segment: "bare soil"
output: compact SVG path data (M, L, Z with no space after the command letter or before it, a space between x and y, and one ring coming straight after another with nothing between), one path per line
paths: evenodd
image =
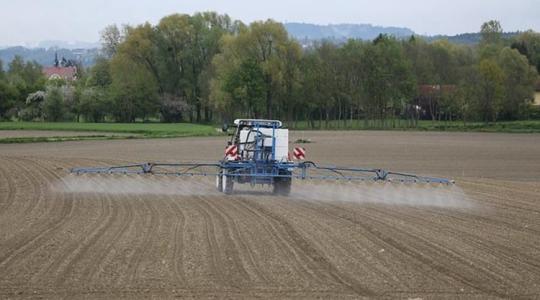
M0 298L165 298L184 297L207 298L450 298L540 298L540 135L465 133L363 132L295 132L291 140L302 136L312 140L313 144L304 144L310 160L332 164L374 167L454 178L471 206L445 207L425 205L405 205L333 199L284 198L257 192L225 196L212 192L211 178L189 183L192 193L130 193L128 186L113 193L99 193L101 180L89 177L96 185L96 190L75 193L58 190L71 179L66 170L71 167L145 161L215 161L221 157L225 143L224 137L139 140L88 141L56 143L0 145ZM149 183L158 183L160 178L148 178Z

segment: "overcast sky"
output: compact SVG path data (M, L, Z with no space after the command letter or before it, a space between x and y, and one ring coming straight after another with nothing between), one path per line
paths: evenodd
M452 34L478 31L482 22L491 19L500 20L505 31L532 29L540 32L540 0L408 0L404 1L376 0L326 0L322 1L294 0L116 0L0 0L0 45L30 44L45 40L84 41L94 42L99 40L99 31L108 24L136 24L148 21L155 23L163 16L174 13L190 13L210 10L228 14L232 17L246 22L271 18L280 21L306 22L319 24L338 23L370 23L374 25L407 27L419 34Z

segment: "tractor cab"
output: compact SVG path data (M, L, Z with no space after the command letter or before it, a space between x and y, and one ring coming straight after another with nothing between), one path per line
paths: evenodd
M288 129L282 128L282 122L275 120L251 119L238 119L234 121L235 129L225 153L227 160L254 161L274 161L285 162L289 160L288 135Z

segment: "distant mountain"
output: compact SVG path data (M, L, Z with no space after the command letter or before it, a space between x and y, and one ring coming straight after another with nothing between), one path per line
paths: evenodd
M19 46L0 49L0 60L2 60L5 68L13 59L17 55L21 56L24 60L29 61L35 60L36 61L43 66L52 66L54 63L55 53L58 53L58 57L80 61L85 67L93 65L96 57L99 53L99 49L95 48L91 49L76 49L54 48L28 48Z
M326 39L340 41L345 41L349 39L354 39L371 40L376 38L380 34L386 34L401 38L408 37L415 34L412 30L402 27L389 27L375 26L368 24L338 24L320 25L305 23L284 23L284 25L289 34L298 40L302 41L309 40L319 40Z

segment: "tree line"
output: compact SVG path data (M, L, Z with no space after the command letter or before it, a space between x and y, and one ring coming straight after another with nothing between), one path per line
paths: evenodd
M130 122L159 120L165 122L222 122L241 117L282 119L292 125L300 121L306 122L313 128L329 126L331 121L339 126L348 126L355 122L364 122L367 126L390 127L403 120L414 127L420 119L495 122L499 120L527 119L529 115L540 68L540 34L528 30L508 40L497 20L483 23L481 30L482 41L476 45L456 45L444 40L429 42L414 36L403 40L382 34L372 41L351 40L341 44L321 41L310 47L303 47L288 35L282 24L271 20L255 22L248 25L212 11L190 15L175 14L162 18L156 26L148 23L135 26L108 26L101 33L103 46L102 54L91 69L81 71L75 83L44 80L37 64L16 59L10 63L6 71L0 71L0 117L26 119Z

